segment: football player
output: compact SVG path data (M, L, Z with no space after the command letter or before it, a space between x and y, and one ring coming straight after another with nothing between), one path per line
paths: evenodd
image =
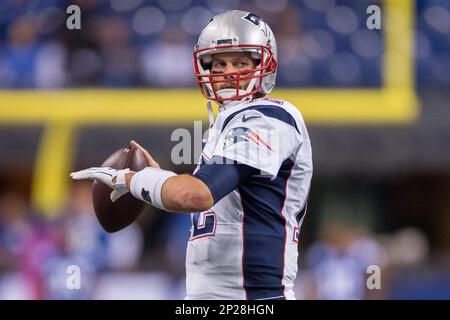
M271 29L260 17L248 12L233 10L215 16L202 31L194 50L194 71L203 96L217 104L219 109L215 122L210 102L208 108L210 123L209 135L194 174L178 174L162 169L146 150L133 141L145 154L149 167L139 172L106 168L91 168L70 174L75 179L97 179L114 189L110 197L113 201L129 191L133 196L165 211L190 213L192 222L186 257L186 271L187 299L295 299L293 288L297 273L298 241L302 222L305 215L312 174L312 156L309 136L300 111L288 101L266 98L275 86L277 67L277 45Z

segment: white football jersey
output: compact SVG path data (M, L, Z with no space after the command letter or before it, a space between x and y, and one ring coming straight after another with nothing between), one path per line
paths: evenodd
M250 177L246 182L218 201L211 209L204 212L191 214L192 224L187 250L186 269L187 299L295 299L293 288L297 273L298 243L301 225L305 214L312 173L312 157L310 141L304 121L299 110L287 101L267 98L262 98L230 106L223 107L210 131L199 162L195 172L206 162L214 157L234 160L259 169L259 173Z

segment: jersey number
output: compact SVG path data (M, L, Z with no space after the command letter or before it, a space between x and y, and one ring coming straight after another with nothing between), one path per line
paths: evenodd
M208 236L214 236L216 227L216 219L214 211L205 211L203 212L198 212L191 215L192 222L191 235L190 240L194 240L200 238Z

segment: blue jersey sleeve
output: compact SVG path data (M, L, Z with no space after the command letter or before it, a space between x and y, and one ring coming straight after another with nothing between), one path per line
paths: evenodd
M236 162L228 163L224 158L214 157L207 163L203 164L197 172L193 176L204 182L210 190L214 200L214 204L246 181L251 176L258 173L259 170L248 165Z

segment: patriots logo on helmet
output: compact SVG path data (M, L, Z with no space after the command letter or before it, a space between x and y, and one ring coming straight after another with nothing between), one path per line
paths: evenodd
M224 150L234 144L240 142L249 142L257 144L258 146L262 146L266 148L272 152L272 147L255 131L249 128L241 127L236 127L238 128L233 128L228 131L225 137L223 148Z
M245 19L249 21L258 26L261 24L259 23L263 20L260 17L252 13L249 13L243 17Z
M263 20L263 19L256 15L252 13L249 13L242 18L254 24L260 28L264 33L267 37L268 32L266 23Z

